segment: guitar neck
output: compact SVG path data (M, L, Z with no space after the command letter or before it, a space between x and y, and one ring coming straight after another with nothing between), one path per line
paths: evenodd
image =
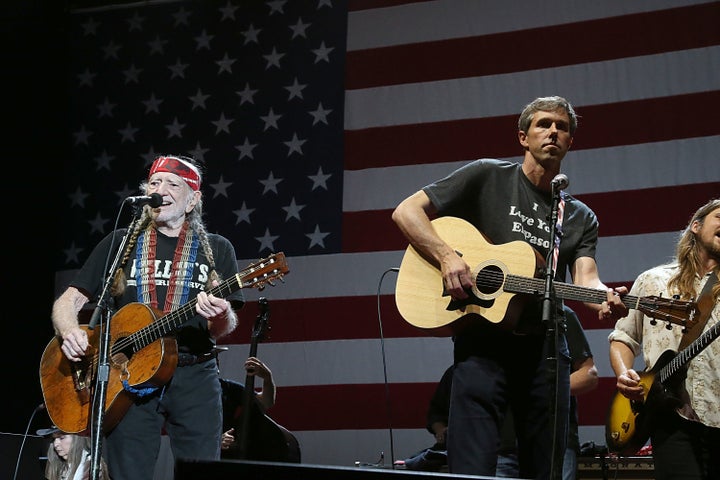
M131 339L134 345L136 351L152 343L162 337L170 335L179 329L183 324L197 313L195 309L197 302L197 298L194 298L175 310L165 315L141 329L132 334ZM207 293L217 297L224 298L242 287L242 281L243 275L239 273L210 289Z
M720 323L716 323L707 331L684 349L665 366L658 373L659 380L664 383L683 368L696 356L708 346L713 341L720 335Z
M605 290L596 289L559 282L554 282L555 291L558 298L566 300L574 300L589 303L601 304L607 300L607 294ZM544 280L537 278L532 278L513 275L508 275L504 289L509 292L536 295L541 295L544 291ZM643 305L643 301L641 297L629 295L624 295L621 300L627 308L638 309L639 306Z

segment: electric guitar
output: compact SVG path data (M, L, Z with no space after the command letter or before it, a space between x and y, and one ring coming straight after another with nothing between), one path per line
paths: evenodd
M154 388L160 387L168 382L174 373L178 360L177 343L172 334L196 314L197 299L193 299L165 316L161 310L136 302L125 305L114 314L110 323L110 344L108 348L110 365L103 428L104 432L110 431L122 418L134 400L135 394L124 388L124 382L133 389ZM81 325L88 335L90 346L84 359L78 362L69 361L60 350L62 339L56 336L46 346L40 361L40 382L46 408L52 423L68 434L88 431L98 367L98 349L102 329L89 329L87 325ZM262 289L289 272L284 253L279 252L252 264L242 271L209 290L209 294L223 298L239 289L251 287Z
M442 239L455 249L471 267L475 281L468 299L456 301L445 293L441 272L437 266L415 249L412 245L408 246L402 260L396 283L396 305L402 317L413 326L424 329L437 336L450 336L467 324L480 318L512 330L525 303L533 297L537 298L544 293L544 280L540 278L544 261L539 253L524 241L516 241L494 246L470 223L460 218L445 216L432 221L433 226ZM649 317L690 328L697 323L696 319L697 307L695 303L666 298L624 295L621 300L628 308L640 310ZM557 298L600 304L607 300L607 291L558 282L554 282Z
M609 451L623 455L632 455L645 445L650 436L650 428L653 418L657 413L671 411L682 406L684 402L679 398L678 391L685 376L687 364L720 335L720 323L716 323L678 354L671 350L666 350L660 357L651 371L639 373L640 383L644 388L644 400L631 400L616 391L611 401L606 422L606 442Z

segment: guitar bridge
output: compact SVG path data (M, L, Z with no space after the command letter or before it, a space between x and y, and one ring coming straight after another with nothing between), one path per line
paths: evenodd
M81 403L85 404L89 402L91 397L90 392L95 376L93 365L93 363L86 359L79 362L73 362L72 367L72 377L75 390Z

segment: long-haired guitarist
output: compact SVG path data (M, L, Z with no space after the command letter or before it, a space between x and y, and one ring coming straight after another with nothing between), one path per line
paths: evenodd
M517 139L523 155L522 162L493 159L481 159L470 162L441 179L424 187L401 202L391 216L411 245L438 267L441 274L435 287L440 297L456 300L448 309L460 310L473 288L487 288L474 283L476 264L471 264L469 252L452 244L437 231L433 224L435 217L457 217L470 223L495 246L516 241L524 247L530 245L546 259L555 242L549 236L553 202L552 185L561 190L565 186L557 184L562 162L571 146L577 125L577 116L571 104L560 96L536 98L523 109L518 120ZM493 476L495 471L501 426L507 406L512 409L518 436L520 477L545 479L553 475L551 466L561 467L567 432L570 366L564 335L559 335L557 415L558 429L551 425L551 397L549 393L545 327L537 298L528 302L519 312L519 327L513 332L480 320L462 328L454 337L455 364L447 441L450 473ZM588 306L598 311L599 318L615 321L628 311L617 294L626 293L625 287L612 291L600 281L595 258L599 223L594 213L585 203L565 194L562 227L555 278L561 282L569 271L574 285L595 289L602 294L602 301ZM490 146L495 140L490 131L477 131L478 141ZM477 308L492 309L492 303L476 296ZM511 258L513 262L524 260L534 266L535 259L532 248L527 258Z
M654 322L638 310L618 321L609 336L611 365L617 378L617 392L634 403L627 402L629 408L638 414L644 425L634 425L636 434L646 433L651 442L656 479L690 479L707 480L720 478L720 342L716 341L720 316L720 284L717 280L720 268L720 199L713 199L702 206L693 214L689 223L680 236L673 263L658 266L641 273L634 282L630 293L641 295L648 293L670 297L677 295L682 299L698 299L700 318L694 329L705 323L701 331L684 333L681 327L669 327L660 321ZM669 366L677 353L685 351L688 361L684 368L665 378L655 374L659 368ZM679 348L683 343L683 336L691 334L702 342L688 351ZM641 375L633 367L635 358L643 355L646 371ZM616 427L614 435L622 436L631 424ZM632 420L634 413L629 412L628 420Z
M113 341L111 382L121 382L123 390L117 397L120 404L128 392L133 402L107 435L104 444L110 475L114 480L152 480L163 428L169 436L174 458L220 459L222 418L221 389L213 349L216 339L232 331L238 322L235 311L243 305L243 295L239 289L225 296L207 294L208 289L236 275L238 268L234 247L227 238L208 232L202 221L201 166L195 159L167 154L156 158L140 187L143 194L160 200L144 206L141 216L133 225L116 272L111 291L115 309L119 309L112 318ZM116 253L110 250L111 241L117 250L126 228L108 236L97 245L70 285L53 304L52 318L55 331L62 340L61 351L69 361L79 365L97 353L89 334L78 322L78 315L83 306L100 295L107 273L106 261ZM122 338L153 322L155 317L172 314L190 301L197 301L186 321L169 333L177 342L159 348L160 353L174 356L177 346L177 366L168 382L160 386L137 385L132 382L149 371L165 369L163 358L156 359L142 350L142 339L127 340ZM152 309L124 310L133 303L145 305ZM87 410L87 403L67 406ZM170 320L168 330L174 329Z

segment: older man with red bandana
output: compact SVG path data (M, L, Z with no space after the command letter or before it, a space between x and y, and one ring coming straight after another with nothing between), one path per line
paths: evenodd
M87 303L97 299L103 289L107 258L113 258L123 236L129 235L114 275L111 293L117 310L131 303L145 304L160 315L174 312L189 301L196 299L195 312L174 333L178 350L178 363L171 379L161 387L132 386L132 373L121 360L113 358L112 373L127 376L123 384L133 401L121 418L108 432L104 443L110 476L115 480L151 480L160 448L162 430L167 431L175 458L215 460L220 458L222 423L221 392L214 349L216 339L231 332L237 324L236 310L244 304L241 290L221 298L208 293L210 288L238 273L235 249L225 237L207 232L202 220L202 174L199 164L189 157L170 155L158 157L151 166L147 179L140 186L144 194L163 196L160 207L144 206L139 219L131 225L132 230L120 229L111 233L97 245L68 287L53 304L52 323L62 341L61 350L69 361L76 362L93 353L87 333L78 323L78 314ZM121 321L123 312L117 312L112 321Z

